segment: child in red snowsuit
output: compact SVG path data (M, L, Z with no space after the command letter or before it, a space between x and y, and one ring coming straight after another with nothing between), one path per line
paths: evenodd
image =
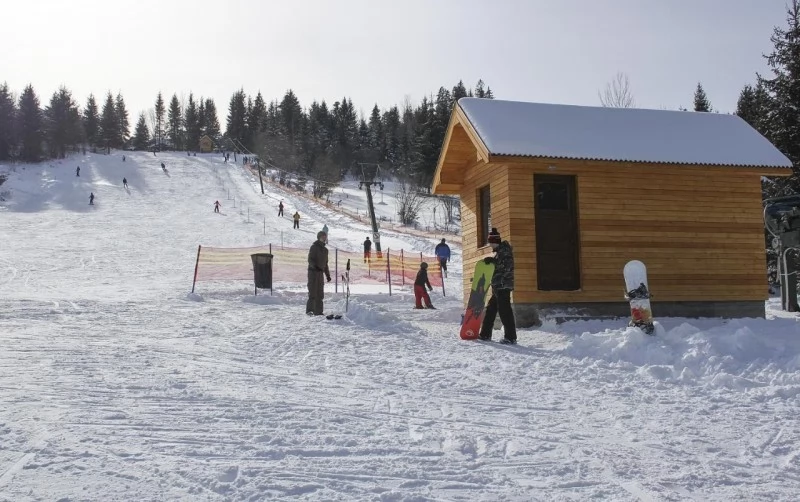
M422 262L414 284L414 289L416 305L415 308L420 309L425 308L434 309L427 291L425 289L425 285L431 291L433 289L429 281L427 274L427 269L428 265L426 262ZM425 306L423 307L422 302L424 299Z

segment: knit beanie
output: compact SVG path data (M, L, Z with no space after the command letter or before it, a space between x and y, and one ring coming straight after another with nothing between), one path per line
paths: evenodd
M500 244L501 242L501 237L499 233L496 228L493 227L490 232L488 236L488 243L493 244Z

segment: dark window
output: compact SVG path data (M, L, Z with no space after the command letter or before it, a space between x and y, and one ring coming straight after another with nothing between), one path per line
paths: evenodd
M478 228L478 247L488 245L488 234L491 228L491 211L490 190L490 186L488 185L478 190L479 213Z
M568 185L563 183L544 182L538 185L538 200L537 208L543 210L552 210L565 211L569 209L569 198Z

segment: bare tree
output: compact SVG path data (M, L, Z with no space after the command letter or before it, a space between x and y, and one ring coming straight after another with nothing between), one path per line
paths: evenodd
M395 198L397 206L397 210L400 221L404 224L409 225L414 223L417 219L420 211L425 203L425 199L417 188L408 183L404 180L399 180L397 186L395 193Z
M147 113L150 124L151 131L153 131L153 135L152 137L154 145L156 145L155 149L156 148L160 147L160 143L159 139L156 135L157 128L158 122L156 117L155 108L149 108Z
M628 76L622 72L618 72L612 81L607 84L605 89L602 93L598 92L599 99L603 107L627 108L631 108L635 106L635 100L631 91Z

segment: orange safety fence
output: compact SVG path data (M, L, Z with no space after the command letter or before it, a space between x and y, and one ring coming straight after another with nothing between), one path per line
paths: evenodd
M253 280L253 269L251 255L257 253L272 253L272 277L275 282L307 283L308 257L308 250L267 245L265 246L238 248L198 247L198 251L193 285L199 281L234 280ZM443 287L443 275L438 261L435 257L402 250L386 250L379 256L374 250L368 258L363 253L339 250L334 248L329 250L328 260L330 273L336 280L336 289L345 272L347 260L350 259L350 271L349 275L351 284L358 283L382 283L394 285L412 285L423 261L428 263L428 278L432 286Z

